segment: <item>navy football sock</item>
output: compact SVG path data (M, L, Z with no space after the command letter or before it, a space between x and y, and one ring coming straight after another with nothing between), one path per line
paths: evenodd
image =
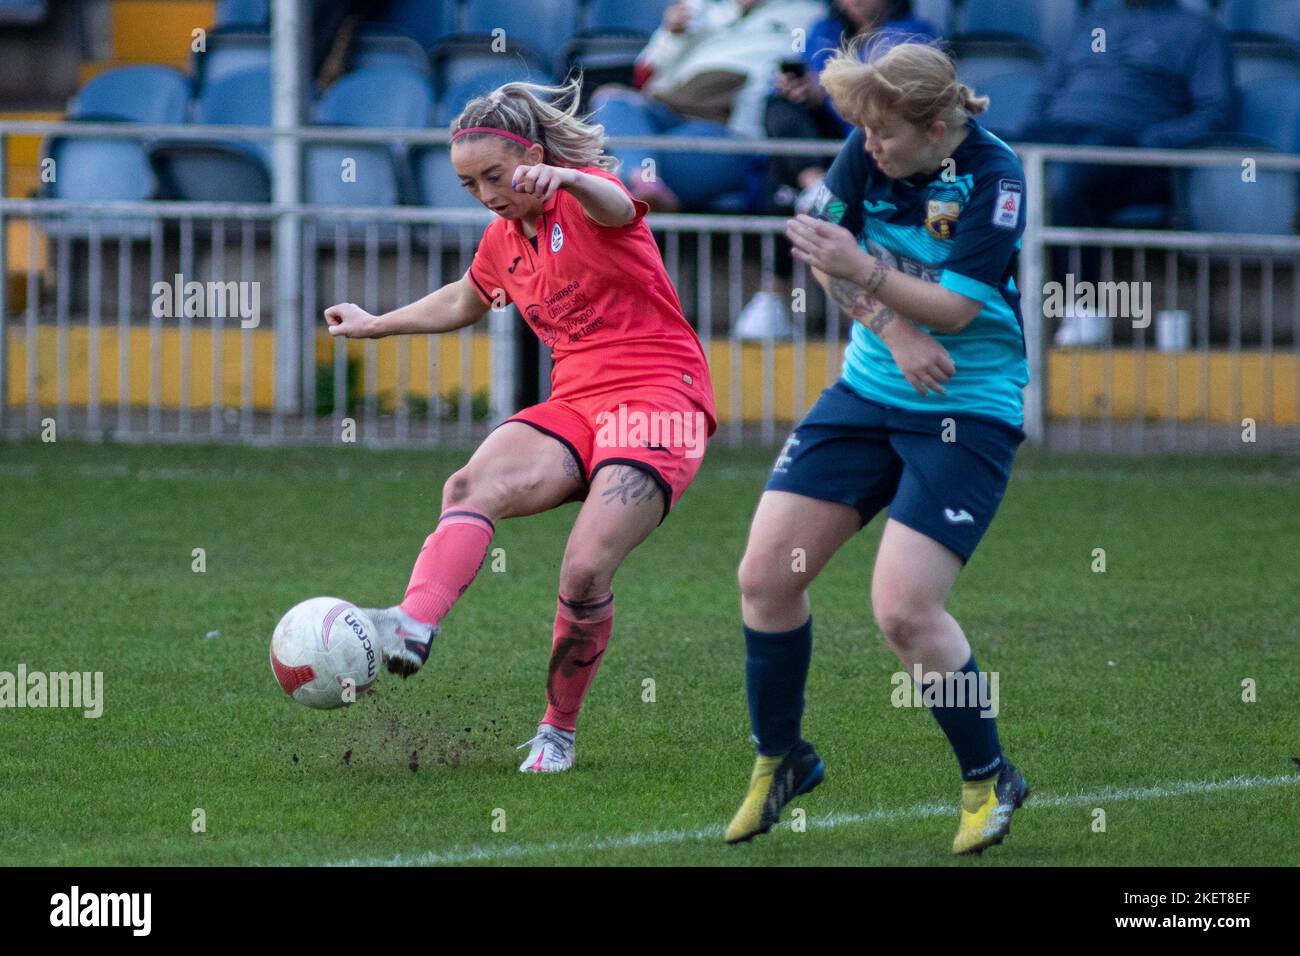
M786 754L801 741L800 726L804 703L804 690L812 652L812 626L810 617L802 625L788 632L763 632L744 627L747 653L745 675L752 730L759 756L774 756Z
M963 781L979 780L994 776L1000 770L1003 760L994 716L980 716L991 709L981 706L981 700L988 692L986 683L980 690L966 675L979 673L973 654L961 671L963 687L962 706L955 706L956 701L942 694L943 687L934 688L934 684L943 681L933 681L922 687L923 700L929 701L932 694L939 694L940 703L927 703L928 708L947 737L960 765Z

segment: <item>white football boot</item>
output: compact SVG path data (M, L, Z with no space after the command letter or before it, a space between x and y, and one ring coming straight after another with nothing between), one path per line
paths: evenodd
M542 722L538 728L536 736L516 749L531 747L528 755L518 768L523 772L558 772L568 770L574 766L576 759L575 733L563 730Z
M405 678L417 672L427 660L432 641L439 631L437 627L414 619L398 605L384 609L361 609L374 625L379 635L378 644L389 671Z

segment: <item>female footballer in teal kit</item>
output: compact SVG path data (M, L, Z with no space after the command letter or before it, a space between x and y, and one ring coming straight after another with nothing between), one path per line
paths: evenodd
M986 687L962 628L944 608L951 588L1000 504L1022 432L1022 392L1027 367L1014 274L1024 219L1022 169L1012 150L972 120L989 102L961 84L948 57L934 46L909 42L864 59L857 50L839 51L820 76L838 111L857 127L834 162L811 216L799 216L786 227L795 257L811 266L828 293L855 320L840 379L826 390L788 438L758 505L739 572L746 648L746 684L757 757L747 796L725 832L728 843L740 842L771 829L787 801L821 783L825 765L799 733L811 650L811 613L806 588L837 550L884 507L889 509L873 572L871 598L875 621L907 672L926 674L923 698L951 744L963 774L960 821L952 852L970 854L1002 841L1029 789L1021 773L1004 757L987 696L937 692ZM804 549L806 568L794 572L789 555L794 547Z

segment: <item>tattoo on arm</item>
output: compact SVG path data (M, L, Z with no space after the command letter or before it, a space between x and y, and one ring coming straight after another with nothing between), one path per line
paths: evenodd
M871 296L860 286L850 280L837 277L829 277L828 291L833 300L845 311L856 319L862 319L871 314L877 305L875 299Z
M652 480L648 473L632 466L616 465L615 484L603 491L602 496L607 503L617 502L623 505L638 505L653 498L658 492L658 487Z
M897 317L897 313L885 306L867 292L864 288L849 280L831 277L829 281L829 293L836 303L856 321L860 321L878 335Z
M882 260L878 258L874 261L872 272L864 286L870 295L877 295L879 291L883 286L888 276L889 266Z
M873 332L880 335L884 328L892 322L896 317L896 313L891 309L883 307L878 314L874 316L866 322L867 327Z

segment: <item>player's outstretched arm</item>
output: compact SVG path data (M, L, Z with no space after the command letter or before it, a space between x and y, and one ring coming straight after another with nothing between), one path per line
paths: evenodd
M377 338L400 334L433 334L453 331L478 322L490 308L480 299L467 276L449 283L417 301L379 316L374 316L352 303L337 304L325 310L325 317L330 335L352 338Z
M621 186L609 180L570 168L539 164L518 166L512 177L512 183L516 191L533 194L545 201L558 189L563 188L576 198L588 217L601 226L614 227L626 225L635 218L636 210L634 203Z

